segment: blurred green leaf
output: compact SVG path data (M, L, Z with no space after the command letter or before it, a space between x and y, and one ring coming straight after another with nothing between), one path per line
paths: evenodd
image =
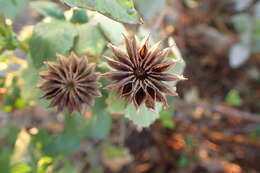
M124 39L122 34L127 34L126 28L125 28L123 24L120 23L110 19L109 18L98 13L97 13L93 19L91 20L96 21L99 23L100 27L104 34L109 40L111 42L116 45L118 45L122 43Z
M242 100L240 96L238 91L234 89L232 90L230 90L227 95L225 99L225 102L230 105L235 106L241 106L242 102Z
M62 159L62 163L64 164L62 168L60 168L60 164L57 164L55 168L58 167L56 168L60 169L54 173L56 173L56 172L59 173L78 173L81 171L77 170L76 166L74 166L71 162L71 160L66 159ZM59 163L58 161L57 163ZM53 169L55 170L57 169Z
M42 15L46 17L51 17L57 19L61 19L61 20L65 19L63 12L64 11L60 8L59 7L56 3L47 1L32 1L34 2L30 2L30 6L35 10Z
M10 25L9 27L5 22L5 19L3 14L1 13L1 9L0 11L0 53L6 49L8 50L12 50L18 47L19 45L19 43L17 39L15 34L12 29Z
M24 82L24 83L21 89L23 89L22 90L21 94L23 98L28 99L35 99L40 97L40 92L38 88L35 87L38 85L41 80L38 74L40 72L37 70L32 66L29 67L22 71L22 75Z
M190 148L192 148L193 144L193 142L191 138L187 137L186 136L185 141L186 145Z
M104 152L105 156L109 159L119 158L126 157L129 155L129 152L126 148L118 146L110 145L106 147L105 146Z
M258 20L257 22L256 20L255 34L254 32L253 39L253 44L252 48L255 53L260 53L260 20Z
M98 26L98 25L90 23L86 24L84 24L79 27L79 38L77 42L75 47L75 51L79 54L87 54L93 56L100 56L102 53L106 45L106 41Z
M104 173L104 168L100 165L96 165L98 166L92 167L90 168L89 173Z
M18 127L14 126L8 124L7 127L4 128L7 128L7 133L6 137L9 143L9 145L15 146L14 145L16 140L19 133L19 129L20 130Z
M45 157L40 158L40 159L37 164L37 173L46 173L48 168L49 168L49 167L53 162L53 158L45 156ZM49 169L48 171L50 171Z
M63 2L67 4L72 7L76 7L85 8L91 10L97 11L105 15L114 19L115 20L126 23L135 24L142 22L137 12L134 8L134 5L132 0L91 0L84 1L80 0L60 0Z
M30 166L24 163L18 163L13 166L12 167L10 173L31 173L32 169Z
M26 107L27 105L27 101L23 98L19 97L21 98L17 98L15 101L15 107L19 109L22 109Z
M112 114L116 113L120 113L123 114L125 110L124 101L125 100L120 99L116 99L116 91L113 91L109 92L109 95L107 101L108 101L107 106L108 104L108 111Z
M112 119L110 115L105 111L105 106L103 98L97 98L95 104L92 108L92 116L89 118L83 116L78 113L72 114L74 115L69 115L67 114L65 118L65 134L70 135L68 136L73 136L79 139L83 139L85 137L91 137L97 139L101 139L105 138L109 134L111 127Z
M0 152L0 171L4 173L7 172L5 173L9 173L10 171L10 164L11 154L11 150L9 148L5 147L1 147Z
M76 28L71 24L66 22L60 21L53 21L50 23L42 23L44 22L39 23L35 26L33 34L30 43L30 52L32 57L33 65L37 68L41 67L42 66L44 61L52 61L56 60L56 53L64 55L67 55L72 48L73 48L74 42L75 39L78 33L77 32Z
M106 97L103 93L103 97L98 98L95 100L95 104L92 108L93 114L94 116L91 118L95 121L92 123L91 130L91 137L98 139L102 139L108 136L108 135L110 131L112 122L112 118L110 114L106 111L106 106L105 99Z
M94 137L96 139L102 139L108 136L109 133L111 128L112 120L110 113L109 115L106 111L102 111L104 112L95 115L95 120L92 125L91 132L91 137Z
M58 155L65 156L70 156L72 154L79 148L80 144L80 140L77 136L73 136L68 134L63 134L54 138L48 146L47 150L49 155L54 156L60 156Z
M92 135L91 134L90 130L92 123L93 125L94 120L92 118L88 118L83 116L79 113L75 113L71 115L66 113L65 115L64 113L65 119L65 134L69 135L67 136L72 136L79 139L83 139L84 137Z
M193 87L186 92L184 97L186 101L190 103L194 103L198 102L200 98L199 97L199 92L197 88Z
M241 41L246 44L250 44L251 42L252 37L253 25L252 17L248 14L244 13L240 13L232 17L231 19L237 32L239 32L240 33Z
M157 14L163 10L166 5L166 1L164 0L135 0L135 4L136 4L139 11L144 18L144 19L148 21L149 20L153 19Z
M176 125L172 119L171 114L172 113L168 110L162 110L160 113L160 119L162 123L162 124L165 128L174 129L175 129Z
M0 0L0 11L3 11L6 16L7 17L13 19L21 13L25 8L27 4L28 0Z
M171 72L178 75L183 75L184 70L186 66L186 62L184 60L178 47L177 46L176 42L175 41L171 36L168 41L169 46L171 46L171 52L173 53L173 57L177 62L175 66L169 71Z
M42 80L38 74L40 72L45 70L46 68L46 66L42 66L41 68L37 69L33 66L32 60L30 56L28 58L27 56L28 67L22 71L23 86L22 84L21 87L21 97L29 101L36 101L39 105L40 106L47 109L50 102L44 99L40 99L40 98L43 94L41 90L37 88L37 85L41 83Z
M260 124L258 125L257 125L255 129L251 131L250 132L249 134L251 138L260 138Z
M185 154L181 154L181 155L178 161L177 162L177 166L181 168L187 167L189 163L189 159Z
M126 117L131 120L132 120L134 124L138 125L140 127L149 127L155 120L159 118L160 114L158 113L161 111L162 107L163 106L159 103L157 103L155 107L155 111L149 110L148 109L145 105L141 105L139 109L140 109L138 112L133 104L131 104L126 108L125 113L125 117Z
M36 135L32 136L32 143L36 151L44 153L49 153L48 148L48 147L51 142L53 138L49 135L47 131L41 130L39 130L39 131Z
M73 11L73 15L71 19L72 24L73 23L76 23L83 24L88 22L88 17L85 9L74 9Z

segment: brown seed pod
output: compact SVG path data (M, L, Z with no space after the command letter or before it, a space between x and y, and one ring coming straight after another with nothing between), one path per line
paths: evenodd
M102 75L102 76L110 79L116 82L106 87L106 89L111 90L117 90L118 92L117 97L119 98L124 97L127 105L133 102L137 109L138 109L143 102L149 108L155 110L155 101L162 102L166 106L168 106L167 102L166 95L177 96L176 89L175 87L170 87L164 83L170 81L177 81L186 79L180 76L170 73L165 72L172 68L176 63L176 61L170 60L166 60L165 58L168 54L170 49L166 48L160 51L160 42L156 44L150 48L148 46L148 37L143 40L140 46L137 45L135 37L132 39L125 37L125 42L127 53L127 55L120 51L117 47L110 44L109 45L113 52L116 57L116 59L105 57L109 65L118 71L108 72Z
M57 106L58 111L63 111L66 107L70 113L77 111L81 111L84 105L93 105L93 97L98 97L102 94L97 90L101 85L97 81L99 74L94 72L95 68L95 64L89 63L86 57L78 57L72 52L68 58L61 55L57 55L58 59L58 63L50 62L44 62L48 67L48 71L42 72L38 75L46 81L37 87L42 90L46 93L41 97L48 100L51 100L49 107L53 107Z

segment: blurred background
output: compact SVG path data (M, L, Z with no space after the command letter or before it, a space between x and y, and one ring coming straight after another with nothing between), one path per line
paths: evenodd
M30 71L30 62L28 52L33 53L29 44L34 26L42 20L48 21L51 17L62 18L71 15L71 22L77 25L88 22L90 18L84 10L77 9L73 11L58 0L43 1L52 3L42 4L37 1L21 0L0 0L0 11L6 18L0 18L0 161L0 173L25 173L29 172L46 173L110 173L114 172L125 173L260 173L260 15L260 1L256 0L135 0L135 7L144 19L144 25L133 25L127 24L121 25L130 33L137 33L142 36L150 33L155 41L162 40L166 43L172 36L175 40L176 44L186 64L183 75L189 79L177 84L177 90L180 96L170 100L171 105L170 110L160 112L160 118L148 128L139 128L130 121L125 121L120 113L114 112L104 118L91 118L93 113L87 110L83 116L67 117L45 108L33 100L31 96L39 97L36 93L34 86L38 81L32 75L38 71ZM80 45L76 45L76 53L81 54L85 53L92 57L104 54L106 43L119 36L120 26L109 23L110 30L104 29L97 33L93 30L81 29L96 37L81 39ZM113 105L113 109L117 109L117 105Z

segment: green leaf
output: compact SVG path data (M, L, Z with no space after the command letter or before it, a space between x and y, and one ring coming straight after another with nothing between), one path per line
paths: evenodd
M39 83L41 80L38 74L39 71L37 70L33 67L29 67L22 71L22 77L24 81L23 85L21 87L22 91L21 94L23 98L32 100L36 99L40 97L40 90L37 88L36 87Z
M233 89L234 90L230 90L225 99L225 102L230 105L235 106L241 106L242 102L241 98L238 91Z
M72 136L79 139L82 139L87 136L90 136L91 134L90 129L91 131L91 125L93 124L94 120L91 118L87 118L83 116L79 113L75 113L71 115L66 113L64 114L65 118L65 134L69 135L67 136Z
M105 111L103 111L103 112L96 115L95 114L95 119L96 119L93 123L91 129L91 137L94 137L96 139L102 139L108 136L109 133L111 128L112 120L111 116Z
M99 25L89 23L87 24L81 25L78 30L79 34L79 38L77 42L75 47L75 51L79 54L85 54L93 56L100 56L102 53L106 45L106 41L98 26Z
M253 48L252 48L254 52L259 53L260 53L260 20L258 20L257 22L256 20L255 34L254 32L253 39Z
M42 15L46 17L51 17L57 19L61 19L61 20L65 19L63 11L58 5L52 2L44 1L32 1L34 2L30 2L30 6L35 10Z
M26 107L27 105L27 101L23 98L17 98L15 101L15 107L19 109L22 109Z
M27 100L34 101L38 103L39 105L40 106L47 109L50 102L44 99L40 99L40 98L43 94L43 92L41 90L37 88L38 87L36 86L42 82L42 80L38 74L39 72L44 71L46 70L46 66L42 66L41 68L37 69L33 66L32 60L30 56L28 58L27 56L28 67L22 71L23 86L22 84L21 87L21 97Z
M40 159L37 164L37 173L44 173L48 172L47 170L49 166L53 163L53 158L49 157L45 156L47 157L44 157L40 158Z
M185 93L184 97L186 101L190 103L194 103L198 102L200 98L199 97L199 92L197 88L193 87L191 88Z
M52 61L56 60L56 53L67 55L72 48L73 48L74 42L75 39L77 35L77 31L73 24L61 21L53 21L50 23L40 23L35 26L33 34L30 43L30 52L32 57L33 65L37 68L41 67L42 66L44 61Z
M10 147L1 147L0 152L0 169L2 172L6 172L9 173L10 171L10 165L11 151L12 153L11 149L8 148Z
M107 145L104 149L104 151L103 151L105 156L109 159L120 158L129 157L130 154L127 148L122 147L118 146L110 145L108 147Z
M155 120L159 118L160 114L158 113L161 111L162 107L162 105L158 103L157 103L155 107L155 111L149 110L148 109L145 105L141 105L139 109L139 111L138 112L133 104L130 104L127 108L125 112L126 113L125 116L126 117L131 120L132 120L134 124L138 125L140 127L149 127Z
M160 119L162 123L163 126L169 129L175 129L176 125L173 121L171 116L171 112L168 110L162 110L160 113Z
M191 138L187 137L186 136L185 141L186 145L190 148L194 147L193 146L193 140Z
M30 173L32 170L32 168L28 165L24 163L19 163L15 164L13 167L12 165L11 172L12 173Z
M178 61L177 62L176 65L172 68L171 72L175 74L182 75L186 66L186 64L177 45L175 41L171 36L168 41L169 45L170 47L171 45L171 50L173 54L174 57L173 58Z
M6 24L4 15L1 13L1 9L0 11L0 53L6 49L9 50L13 50L19 46L19 43L14 32L13 31L11 27Z
M181 168L187 167L189 163L189 158L184 154L182 154L177 162L177 166Z
M92 110L94 115L92 118L93 118L93 122L91 128L91 137L98 139L102 139L108 136L108 135L110 131L112 122L112 118L109 113L105 110L106 108L106 106L104 98L105 98L104 94L103 93L103 97L98 98L95 100L95 104L93 108L92 106Z
M135 24L141 23L141 20L137 12L134 8L134 5L132 0L83 0L60 0L63 2L67 4L72 7L76 7L85 8L91 10L98 11L98 12L107 16L115 20L126 23Z
M88 22L88 17L86 11L87 10L81 9L74 9L73 11L73 15L71 19L72 24L73 23L76 23L83 24Z
M110 19L109 18L98 13L96 13L94 18L91 20L96 21L99 23L100 27L104 34L109 40L111 42L116 45L117 45L121 44L124 40L122 33L123 34L127 34L126 28L125 28L123 24L120 23Z
M253 138L259 138L260 136L260 124L258 124L255 129L249 132L250 137Z
M60 155L65 156L69 156L75 152L80 146L80 140L77 136L73 136L68 134L63 134L58 136L48 145L47 150L51 156L55 156Z
M28 0L0 0L0 11L3 11L7 18L9 18L13 19L21 13L25 8L27 4Z
M166 4L166 1L164 0L135 0L135 4L136 4L138 9L143 17L145 18L143 19L150 20L155 17L155 15L159 13L161 11L162 11Z
M124 100L120 99L116 99L116 91L113 91L109 92L109 95L107 101L108 101L107 106L108 104L108 111L112 114L116 113L120 113L123 114L125 110L125 108L124 104L125 104Z
M110 115L105 110L106 106L104 102L104 97L102 97L96 99L95 104L92 108L92 117L88 118L83 116L78 113L76 113L72 115L66 114L65 117L65 133L71 136L73 136L77 138L82 139L85 137L91 137L97 139L101 139L105 138L109 134L111 127L112 119Z
M240 37L242 42L248 44L252 43L251 42L252 37L253 25L252 17L248 14L244 13L240 13L232 17L231 19L235 27L236 31L240 33Z

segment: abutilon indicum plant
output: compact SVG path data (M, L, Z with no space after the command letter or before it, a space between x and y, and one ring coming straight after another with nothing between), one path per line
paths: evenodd
M133 0L109 1L97 0L80 2L72 0L60 0L65 5L72 8L68 10L61 9L57 4L50 1L31 1L29 7L43 17L43 20L32 26L23 27L18 37L13 33L12 28L6 24L4 16L10 13L0 14L0 29L4 31L0 36L0 53L6 50L21 48L27 56L27 67L23 71L22 97L47 109L69 115L87 115L91 117L85 121L95 122L91 129L96 127L99 123L106 124L103 136L108 133L113 114L119 114L129 119L135 124L142 127L147 127L160 117L161 110L167 110L169 115L173 115L173 101L178 95L176 91L176 83L185 79L182 75L185 64L173 42L166 44L168 40L173 40L171 37L157 43L153 40L154 36L160 39L160 35L147 29L145 23L135 8ZM138 25L141 31L128 32L125 23ZM78 116L71 116L77 118Z
M0 0L0 97L1 103L0 110L10 112L17 111L19 114L11 114L14 118L3 117L1 139L5 134L7 147L1 148L0 168L0 172L16 172L20 170L27 172L90 172L96 170L103 172L104 165L113 163L117 160L124 160L117 167L133 160L130 152L124 146L126 127L133 127L138 130L148 127L157 120L165 127L173 129L174 102L178 95L176 88L176 83L185 79L182 75L185 65L180 53L170 33L166 39L160 28L154 29L149 28L147 17L135 9L146 9L142 5L146 6L149 0L60 0L60 2L49 0ZM87 153L79 157L82 161L72 159L77 151ZM19 127L14 123L10 123L16 117L23 123ZM113 126L113 135L119 134L113 141L108 138ZM25 116L13 116L27 112ZM25 112L18 109L28 108ZM83 145L84 151L78 149ZM113 152L112 160L109 152ZM139 12L145 19L140 18ZM22 16L20 12L25 12ZM135 27L130 27L133 23ZM115 170L111 172L119 172Z

